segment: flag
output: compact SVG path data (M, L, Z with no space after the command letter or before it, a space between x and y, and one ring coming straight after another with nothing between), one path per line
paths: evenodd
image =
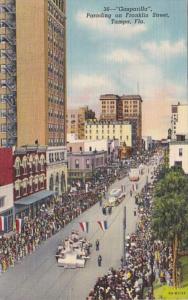
M88 234L89 224L88 222L81 222L79 223L81 228L83 232L87 232Z
M16 231L17 233L21 233L22 229L22 219L16 219Z
M97 221L97 222L102 230L105 231L108 229L108 225L106 220L102 221Z
M0 216L0 231L4 231L5 229L5 227L4 216Z

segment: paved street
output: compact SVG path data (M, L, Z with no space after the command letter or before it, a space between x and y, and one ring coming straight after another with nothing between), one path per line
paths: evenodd
M84 300L95 283L97 277L104 275L108 270L110 266L115 268L119 267L122 254L123 226L123 208L126 203L127 211L127 234L135 230L136 218L134 214L135 207L134 198L131 198L129 192L131 184L128 178L125 178L112 185L112 188L119 187L123 184L128 192L125 200L119 206L114 208L111 216L104 216L98 203L69 224L60 232L47 241L34 253L24 259L22 263L18 264L0 277L0 300L78 300ZM72 229L79 229L78 221L89 221L89 232L86 236L93 244L91 255L91 259L87 263L85 269L65 270L57 266L56 261L54 257L58 243L68 235ZM97 223L98 220L103 220L108 219L109 228L106 232L102 232ZM139 181L139 191L146 182L147 171ZM100 240L100 251L96 252L94 247L96 238ZM97 259L99 252L103 259L101 269L97 265Z

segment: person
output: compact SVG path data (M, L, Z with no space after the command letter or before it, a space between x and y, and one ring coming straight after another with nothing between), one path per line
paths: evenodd
M99 240L96 240L96 251L99 251Z
M102 261L102 256L100 254L98 257L98 266L101 267Z

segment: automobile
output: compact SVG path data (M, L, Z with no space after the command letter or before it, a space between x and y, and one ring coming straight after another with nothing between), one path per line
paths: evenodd
M113 207L118 205L122 202L126 195L127 194L123 193L121 189L112 189L109 194L108 200L107 200L104 205L105 209L107 207Z

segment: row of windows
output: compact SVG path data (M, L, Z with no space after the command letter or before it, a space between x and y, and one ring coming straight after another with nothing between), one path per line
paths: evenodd
M39 163L40 165L40 170L43 171L44 171L45 157L43 154L39 156L39 155L36 154L35 156L29 155L30 156L25 156L21 159L20 157L16 157L14 167L16 172L16 176L20 176L21 174L21 167L23 167L23 174L27 174L27 172L31 172L32 171L38 172L39 170ZM34 170L33 170L33 166L36 169Z
M105 127L109 128L113 126L114 129L117 125L120 126L120 129L122 129L122 125L118 125L119 124L114 125L116 124L111 125L107 124L109 125L102 125L102 128L107 128ZM87 129L87 128L91 128L95 126L92 125L86 125L86 131ZM98 124L95 125L97 129L99 126ZM101 125L100 126L101 128Z
M49 153L49 162L63 161L65 158L65 153L63 152L56 152L54 153Z
M48 139L48 142L50 146L59 146L64 144L64 139L60 138L52 138Z
M53 96L49 96L48 99L48 101L52 103L57 104L63 105L64 103L63 99L61 99L57 97Z
M48 113L49 117L57 118L60 119L64 119L64 116L62 112L53 111L52 108Z
M27 195L29 192L32 193L34 191L38 191L40 189L44 188L45 179L45 175L44 174L40 176L34 176L36 177L31 176L30 178L25 178L23 181L19 180L18 179L15 183L16 199L17 198L21 197L23 195ZM21 187L22 189L22 195L21 194ZM31 190L29 191L28 192L28 188Z
M109 136L100 136L102 137L96 136L97 141L99 139L109 139L107 140L112 139L117 139L117 137L116 136L112 136L114 137L107 135ZM90 136L86 135L85 138L88 139L92 140L93 138L93 136ZM124 139L121 135L119 138L120 140L124 140ZM128 141L128 138L127 139Z
M57 83L54 83L51 79L50 81L49 79L48 84L49 89L55 89L61 92L62 91L63 92L64 88L63 90L63 85L62 83L60 87Z

